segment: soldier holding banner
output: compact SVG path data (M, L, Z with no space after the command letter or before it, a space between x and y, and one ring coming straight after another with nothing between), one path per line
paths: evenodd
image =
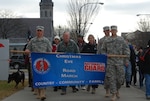
M119 90L121 87L121 86L124 82L125 76L124 65L128 65L128 61L129 59L128 57L130 56L130 52L129 47L125 41L122 37L117 36L117 26L111 26L111 30L112 36L106 39L103 44L101 50L103 54L109 54L113 55L111 54L118 55L127 55L127 57L126 58L118 57L109 57L107 61L106 76L107 79L109 83L110 89L111 94L112 92L112 96L111 101L116 101L116 98L120 98L119 91Z
M106 39L110 37L110 30L109 26L105 26L103 27L103 31L105 35L105 36L98 41L97 50L97 54L101 54L101 48L103 43ZM106 90L106 94L105 97L109 97L110 91L109 83L106 77L105 76L104 85L104 89Z
M25 51L25 53L36 52L51 52L52 48L50 41L45 37L44 36L44 27L42 26L37 26L36 29L36 37L32 38L30 42L29 42ZM38 94L37 98L42 100L46 99L45 89L46 90L45 88L37 88L39 89L35 89L37 90L37 94Z
M103 30L104 34L106 35L99 40L98 41L97 50L97 54L101 54L101 48L104 41L104 40L110 36L110 30L109 26L105 26L104 25Z
M63 35L63 40L59 43L57 48L57 52L71 53L79 53L80 52L78 47L76 43L74 41L70 39L70 33L68 32L64 32ZM62 87L62 91L61 95L65 95L66 93L66 88L68 87L64 86ZM75 86L72 86L73 92L76 92L76 90Z

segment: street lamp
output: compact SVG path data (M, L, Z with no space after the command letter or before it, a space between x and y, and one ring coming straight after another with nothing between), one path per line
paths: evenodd
M150 14L138 14L135 16L141 16L142 15L146 16L150 16Z
M100 2L96 2L94 3L87 3L82 5L79 10L79 30L78 34L82 33L81 32L81 12L83 7L90 4L99 4L103 5L105 3Z
M138 14L135 16L140 17L140 16L150 18L150 14Z
M59 24L59 36L60 38L60 33L61 27Z

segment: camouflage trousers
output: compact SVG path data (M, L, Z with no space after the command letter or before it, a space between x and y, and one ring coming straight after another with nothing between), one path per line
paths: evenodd
M109 90L110 88L108 80L105 74L104 85L104 89Z
M117 93L117 91L122 87L120 86L124 83L125 77L124 66L120 65L107 65L105 78L104 83L104 88L106 89L110 89L110 91L112 94Z

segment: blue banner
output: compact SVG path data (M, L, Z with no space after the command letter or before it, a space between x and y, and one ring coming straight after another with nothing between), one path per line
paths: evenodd
M59 54L37 53L31 53L32 66L33 76L33 81L34 87L38 87L57 86L61 86L76 85L95 84L103 84L104 82L105 70L107 58L106 55L102 55L76 54Z

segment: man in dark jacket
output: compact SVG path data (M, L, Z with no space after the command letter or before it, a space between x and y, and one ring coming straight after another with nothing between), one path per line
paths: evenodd
M76 41L71 40L70 35L70 33L68 32L64 32L63 35L63 40L58 44L57 48L57 52L71 53L79 53L79 49L76 43L74 42ZM61 95L65 95L66 94L67 86L63 86L62 89ZM72 86L72 92L76 92L76 90L75 86Z
M134 87L135 85L136 87L137 78L136 73L137 75L136 62L136 55L134 49L132 45L129 45L130 51L130 60L132 71L131 69L132 73L131 75L131 79L130 84L132 81L133 80ZM132 79L132 78L133 78L134 79ZM128 84L127 85L128 87Z
M29 55L23 54L25 61L25 68L29 69L28 70L28 81L29 87L32 87L32 92L34 90L33 87L32 83L33 83L32 75L31 70L31 65L29 59ZM28 38L27 41L27 42L24 47L23 50L24 52L26 50L27 46L31 39L32 38Z
M149 99L150 101L150 39L148 42L148 46L144 52L143 57L143 62L144 60L143 65L144 63L143 70L145 78L146 92L146 99Z

